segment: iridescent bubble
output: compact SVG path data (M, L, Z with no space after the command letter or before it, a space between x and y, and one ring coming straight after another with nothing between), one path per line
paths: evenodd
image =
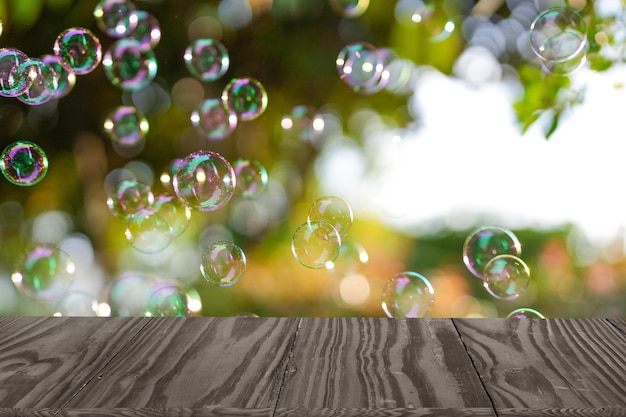
M116 217L122 220L128 220L131 215L140 209L147 208L151 206L154 202L154 196L150 187L136 180L124 180L115 185L114 189L107 198L107 205L112 214Z
M95 69L101 61L102 57L102 48L99 40L92 32L85 28L78 27L74 27L65 30L59 34L54 44L53 49L54 54L66 61L77 75L81 75L89 73Z
M191 211L189 207L182 205L174 196L163 194L156 197L152 207L160 217L164 219L170 227L173 239L183 234L188 227L191 217Z
M133 22L128 19L128 15L136 8L131 1L123 0L101 0L94 9L93 14L99 28L109 36L116 38L121 38L133 30L132 26Z
M543 319L547 318L543 314L536 310L531 308L518 308L509 313L506 318L509 319L523 319L534 318Z
M233 195L236 185L236 175L231 165L224 157L217 153L209 151L200 151L189 154L183 161L180 168L175 173L172 182L175 194L181 201L192 209L203 211L215 211L227 204Z
M264 190L267 185L269 179L267 171L263 165L258 161L241 158L237 158L232 165L237 179L236 182L236 190L243 198L252 199L259 195L260 192Z
M11 97L15 97L21 94L29 88L32 81L28 74L20 70L20 66L30 58L20 50L8 48L0 48L0 96Z
M185 51L184 56L185 63L189 72L198 79L205 82L214 81L220 78L226 73L229 68L229 56L227 50L223 44L214 39L198 39L191 43Z
M382 297L382 307L387 316L391 318L421 318L426 316L431 309L434 302L434 290L429 280L421 274L411 271L407 271L395 275L388 281L383 288Z
M317 110L313 106L305 105L299 105L292 108L290 115L284 116L281 122L281 126L285 131L293 134L301 140L309 142L313 142L323 133L325 125L324 119L318 114Z
M139 90L145 87L156 77L158 66L154 52L150 47L142 44L138 41L133 39L120 39L113 44L104 54L103 63L105 74L112 85L126 91L134 91Z
M268 102L268 97L264 87L258 80L251 78L233 78L224 89L221 97L226 106L237 114L238 118L243 121L247 121L255 119L261 115L266 109Z
M41 244L33 247L19 260L11 277L12 281L19 290L28 296L33 298L47 300L58 300L70 287L74 280L75 272L76 268L74 263L67 253L55 246L51 245Z
M142 208L128 216L127 225L125 236L134 249L140 252L148 254L152 254L160 252L169 246L173 238L173 234L169 224L157 211L151 208Z
M380 81L384 68L384 62L377 48L370 44L365 42L355 42L347 45L340 51L336 60L337 69L341 80L350 87L353 91L358 92L364 89L376 86Z
M112 141L123 146L135 146L144 140L149 131L149 124L148 120L142 112L133 106L118 106L107 114L103 124L104 131Z
M496 226L485 226L475 230L468 235L464 243L463 250L463 261L470 272L475 276L482 279L485 269L486 264L493 258L498 255L507 254L518 256L521 254L521 245L514 233L509 230Z
M361 16L368 8L369 4L369 0L330 0L330 4L334 11L340 15L346 17L351 18L355 18Z
M37 184L46 176L48 169L48 159L46 154L40 146L32 142L26 141L20 141L10 144L5 148L0 156L0 170L7 180L16 185L25 186L31 186Z
M220 140L229 136L235 129L237 125L237 114L226 106L220 99L210 98L202 102L199 109L193 111L190 118L192 124L198 133L210 140Z
M353 221L353 213L351 207L341 198L333 196L325 196L315 201L309 209L308 216L308 221L323 221L329 224L339 233L342 238L346 236L352 225Z
M294 233L292 239L292 252L297 261L304 266L313 269L318 269L327 268L331 262L335 261L340 252L341 242L341 237L338 231L331 225L324 221L308 221L298 227Z
M242 249L234 243L227 241L219 241L209 245L203 253L200 268L202 276L210 283L220 287L228 287L233 285L238 282L245 272L246 266L246 258Z
M341 245L339 254L335 260L327 264L326 266L336 278L343 278L361 273L369 259L368 253L363 246L355 242L344 242Z
M99 303L97 299L90 294L80 291L69 291L57 302L55 310L54 316L79 316L83 317L92 316L98 316L99 308Z
M519 257L508 254L499 255L489 260L485 266L483 276L483 284L486 290L495 298L503 300L512 300L518 298L526 289L530 282L530 271L527 265Z
M148 303L149 299L156 287L156 283L153 277L143 272L124 272L113 281L108 288L106 294L107 301L111 309L111 316L122 316L126 317L130 316L137 317L145 316L148 312Z
M148 303L148 312L151 317L188 317L190 312L188 306L186 293L179 287L172 285L164 285L154 291L150 296Z
M15 97L20 101L26 104L33 105L39 105L49 101L54 98L58 87L58 81L59 77L51 66L38 59L33 58L22 63L18 71L25 73L30 79L28 88L21 94Z
M159 22L154 16L147 12L142 10L135 10L130 12L127 18L130 22L127 25L130 29L125 36L127 38L136 40L142 44L151 48L155 47L159 44L161 37L161 32Z
M550 62L563 62L568 61L579 55L584 49L587 43L586 28L586 24L584 18L574 10L566 7L556 7L545 10L538 15L532 23L529 31L531 48L536 55L541 59Z
M41 58L42 63L49 65L57 75L58 79L58 84L52 98L60 98L65 96L74 88L76 81L76 76L70 65L60 57L56 55L46 55Z
M173 191L172 181L173 177L178 169L182 166L184 160L181 158L174 158L171 162L162 172L159 178L161 185L169 191Z

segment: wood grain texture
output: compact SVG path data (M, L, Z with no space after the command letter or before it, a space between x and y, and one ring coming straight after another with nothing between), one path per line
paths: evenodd
M491 404L480 382L455 328L450 319L437 319L421 320L336 318L330 319L304 319L298 335L279 402L278 408L327 409L352 408L356 409L481 408L491 408Z
M462 409L440 408L398 408L376 409L354 409L350 408L328 409L312 409L298 408L294 409L277 409L274 417L494 417L492 408L470 408Z
M10 317L0 322L0 407L34 408L38 407L59 408L75 394L100 369L110 360L137 334L148 319L49 317Z
M619 330L624 334L626 335L626 319L608 319L608 322Z
M131 343L89 384L68 404L68 408L197 408L209 406L219 406L227 408L273 408L283 378L285 366L297 327L298 319L282 318L272 319L240 317L236 318L154 318Z
M622 407L599 407L597 408L582 408L536 409L504 409L498 410L498 416L501 417L622 417L626 416L626 408Z
M626 407L626 336L619 331L604 319L535 319L513 320L489 319L453 319L456 325L490 396L497 410L518 408L535 410L546 409L560 410L575 409L599 409L603 407Z
M56 410L44 409L37 410L31 409L0 409L0 417L111 417L272 417L272 409L239 409L215 407L207 407L195 409L186 408L166 409L135 408L89 409L64 409L60 411Z

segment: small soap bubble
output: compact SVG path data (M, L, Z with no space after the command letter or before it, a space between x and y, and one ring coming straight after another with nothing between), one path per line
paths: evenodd
M456 30L457 26L452 15L449 13L450 9L446 7L445 3L432 0L400 0L396 3L395 12L395 16L398 22L407 25L416 25L428 36L430 40L436 42L445 40Z
M489 260L485 266L483 276L483 284L486 290L495 298L502 300L512 300L518 298L527 288L530 282L530 270L523 260L516 256L508 254L505 254L496 256Z
M144 114L134 106L118 106L108 113L103 124L103 130L113 142L117 143L122 146L135 146L144 140L149 131L149 124L148 120Z
M28 88L21 94L15 97L20 101L26 104L33 105L39 105L47 102L54 98L58 87L58 81L59 77L51 66L38 59L33 58L26 61L21 65L18 71L25 73L30 79Z
M237 114L226 106L222 100L214 98L210 98L203 101L198 109L193 111L190 118L192 124L198 133L210 140L221 140L229 136L235 129L237 125Z
M341 198L334 196L325 196L315 201L309 209L308 216L308 221L323 221L329 224L339 233L342 238L346 236L352 225L353 221L353 213L351 207Z
M233 285L239 281L245 272L246 266L246 258L242 249L234 243L227 241L219 241L209 245L203 253L200 268L202 276L210 283L220 287L228 287Z
M109 36L115 38L120 38L125 36L133 30L133 22L128 19L129 13L135 10L135 6L131 1L123 0L101 0L96 6L93 11L96 22L99 28Z
M100 63L102 58L102 47L98 38L92 32L85 28L78 27L74 27L65 30L59 34L54 44L53 49L54 54L66 61L77 75L81 75L89 73L95 69Z
M236 185L236 176L232 166L224 157L217 153L209 151L199 151L189 154L183 161L173 177L172 182L176 196L186 205L192 209L200 211L215 211L227 204L233 195Z
M286 132L293 134L301 140L314 143L324 131L325 125L324 119L318 113L315 107L307 105L299 105L293 107L290 115L284 116L281 122L281 126L284 130Z
M252 199L259 195L266 187L269 179L267 171L263 165L258 161L241 158L237 158L232 164L237 180L236 190L243 198Z
M27 141L18 141L9 145L5 148L0 156L0 170L7 180L13 184L21 186L31 186L37 184L46 176L48 169L48 159L46 154L42 148L35 143Z
M334 262L340 253L341 243L341 237L338 231L330 224L324 221L308 221L298 227L294 233L292 239L292 252L297 261L305 267L313 269L319 269L326 268Z
M149 208L154 202L154 195L150 187L136 180L123 180L116 185L110 194L107 199L107 205L112 214L116 217L122 220L128 220L131 215L140 209Z
M536 310L531 308L527 308L519 308L514 310L506 316L507 319L523 319L534 318L543 319L547 318L543 314Z
M508 254L518 256L521 254L521 244L516 236L512 231L496 226L485 226L475 230L468 235L464 243L463 250L463 261L470 272L475 276L482 279L485 269L486 264L493 258L498 255Z
M70 65L60 57L56 55L46 55L41 58L42 62L50 66L57 76L57 87L53 95L53 98L60 98L65 96L74 88L76 81L76 76Z
M136 40L141 44L147 47L153 48L157 46L161 39L161 29L158 21L154 16L147 12L142 10L135 10L130 12L127 18L130 22L124 26L131 28L124 37Z
M98 316L99 308L99 302L93 295L80 291L69 291L57 302L55 310L54 316L73 316L90 317Z
M138 41L133 39L120 39L113 44L105 53L102 61L105 74L112 85L126 91L137 91L147 86L156 76L158 68L156 57L153 50L148 46L142 44Z
M19 260L11 278L16 287L26 295L32 298L46 300L59 300L70 287L74 280L76 267L69 255L65 252L57 247L52 245L42 244L33 247Z
M556 7L545 10L538 15L532 23L529 31L531 48L536 55L541 59L552 63L568 61L576 57L583 52L587 43L586 28L586 24L584 18L574 10L566 7Z
M143 272L134 272L129 271L121 274L108 286L106 293L106 298L111 310L111 316L136 317L146 316L148 312L148 302L156 287L156 282L153 277Z
M384 70L384 62L377 48L370 44L365 42L357 42L346 45L339 53L336 60L337 69L341 80L351 88L355 92L363 91L363 89L372 88L379 84L382 75Z
M207 82L214 81L222 77L228 71L230 62L228 52L224 45L220 42L214 39L197 39L188 46L184 53L184 60L188 70L194 77L202 81Z
M21 94L29 88L32 81L27 72L21 71L20 66L29 59L28 56L18 49L4 48L0 48L0 96L9 97L15 97Z
M326 265L327 269L337 278L343 278L362 273L365 265L369 260L368 254L364 247L358 243L354 242L344 242L341 245L339 254L334 261Z
M155 317L187 317L190 313L188 303L187 295L182 289L177 286L171 285L164 285L156 289L150 296L148 303L148 315Z
M162 251L169 246L173 238L173 234L170 226L164 218L152 208L141 208L128 216L127 225L125 236L134 249L142 253L149 254L154 254Z
M330 4L332 8L335 12L341 16L349 18L356 18L364 14L367 10L369 6L369 0L330 0Z
M172 237L175 238L183 234L189 225L191 217L191 210L186 206L180 203L178 199L171 195L163 194L156 197L152 207L161 218L165 220L171 229Z
M434 302L434 290L429 280L421 274L411 271L407 271L395 275L388 281L383 288L382 297L382 307L384 311L389 318L421 318L426 316L431 309Z
M224 89L221 97L226 106L237 114L238 118L243 121L247 121L255 119L261 115L266 109L268 102L268 97L264 87L257 79L247 78L235 78L230 81Z

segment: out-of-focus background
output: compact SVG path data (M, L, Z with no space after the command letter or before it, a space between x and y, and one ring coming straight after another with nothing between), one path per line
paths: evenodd
M49 315L59 310L55 302L33 299L18 291L10 278L18 258L33 243L54 243L70 255L77 266L72 290L92 295L106 315L113 284L121 278L174 281L189 291L191 314L207 316L384 316L380 295L387 280L400 271L416 271L430 279L436 294L430 317L503 317L518 307L532 307L548 317L623 317L626 309L626 204L623 183L626 176L624 118L626 103L624 56L626 17L622 0L573 1L505 0L373 0L367 1L325 0L136 0L133 5L157 18L162 37L154 49L159 71L153 82L139 91L125 92L111 85L101 66L80 77L68 96L34 107L12 98L0 98L0 147L22 139L38 143L49 156L49 171L43 181L30 187L16 186L0 177L0 315ZM188 229L162 252L149 255L134 250L125 238L126 223L111 214L105 201L116 178L134 177L151 186L155 193L172 192L163 176L174 160L200 149L217 151L230 161L240 157L259 161L268 170L269 184L256 199L233 198L225 208L209 213L193 211ZM50 54L57 35L69 27L87 27L100 39L104 52L114 41L97 26L93 14L96 0L0 0L1 48L17 48L32 57ZM463 242L475 228L496 224L514 232L522 244L522 258L530 268L531 285L513 301L494 300L462 263ZM304 268L291 254L292 237L314 201L323 196L338 196L351 206L355 220L344 242L362 249L361 256L348 259L349 267L332 270ZM529 46L529 26L542 9L565 5L578 11L587 21L586 63L567 76L546 73ZM229 138L209 142L194 130L189 115L205 98L218 97L230 79L244 76L257 78L268 92L268 109L255 120L240 122ZM353 91L339 77L335 60L345 45L363 41L390 52L389 81L376 92ZM204 281L198 265L205 246L216 239L238 243L248 257L245 275L232 287L221 288ZM145 113L151 127L143 145L128 150L114 146L103 131L104 115L120 104L136 106ZM182 57L190 42L203 38L218 39L228 50L231 65L224 77L206 83L191 76ZM295 106L308 105L322 122L314 135L303 137L283 123Z

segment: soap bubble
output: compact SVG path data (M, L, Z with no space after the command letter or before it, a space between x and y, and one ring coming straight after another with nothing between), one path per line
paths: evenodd
M426 316L431 309L434 302L434 290L429 280L421 274L411 271L407 271L395 275L385 284L382 294L382 307L387 316L391 318L421 318Z
M550 62L561 62L568 61L579 55L584 49L587 43L586 30L586 25L583 17L574 10L566 7L556 7L545 10L538 15L532 23L529 31L531 48L536 55L541 59Z
M346 45L339 53L336 59L336 65L341 80L351 88L355 92L378 85L384 69L384 65L383 60L377 48L370 44L365 42L357 42Z
M506 316L507 319L523 319L532 318L545 319L545 316L537 310L531 308L527 308L519 308L514 310Z
M508 254L504 254L496 256L487 262L484 268L483 279L483 284L486 290L495 298L503 300L513 300L520 296L526 289L530 282L530 272L528 266L521 259L516 256Z
M74 27L65 30L58 35L53 47L54 54L66 61L77 75L81 75L89 73L95 69L101 61L102 57L102 48L99 40L92 32L85 28L78 27Z
M220 78L226 73L229 68L229 56L227 50L222 43L213 39L197 39L189 45L185 51L184 56L185 63L189 72L198 79L205 82L214 81Z
M99 28L109 36L116 38L120 38L126 36L133 28L133 22L127 18L131 11L135 10L135 6L131 1L123 0L101 0L94 9L93 14Z
M56 55L46 55L41 58L42 62L50 66L57 76L57 87L53 95L53 98L60 98L65 96L74 88L76 81L76 76L70 65L60 57Z
M237 179L236 191L240 193L241 196L248 199L252 199L259 195L260 192L264 190L267 185L269 179L268 174L264 166L259 162L255 160L250 160L242 158L237 158L232 165Z
M29 59L22 63L18 71L25 73L30 79L28 88L21 94L15 97L20 101L26 104L33 105L39 105L49 101L55 96L58 86L58 81L59 77L51 66L38 59Z
M175 238L183 234L189 224L191 217L191 211L188 206L182 205L174 196L163 194L156 197L152 207L161 218L167 222L171 230L172 237Z
M149 124L148 120L142 112L133 106L118 106L108 113L104 121L103 126L104 131L112 141L122 146L135 146L144 140L149 131Z
M292 252L297 261L304 266L313 269L319 269L326 268L336 259L340 252L341 242L341 237L338 231L331 225L324 221L308 221L298 227L294 233L292 239Z
M137 91L147 86L156 77L158 66L154 52L150 47L142 44L138 41L133 39L120 39L113 44L106 52L103 59L103 65L105 74L113 86L117 87L125 91Z
M152 293L148 301L148 315L155 317L184 317L189 316L189 312L187 294L179 287L172 285L163 285L156 289Z
M161 32L159 22L154 16L147 12L142 10L132 10L126 18L131 22L125 25L131 29L126 33L125 38L132 39L147 47L154 48L159 44L161 37Z
M318 114L317 109L312 106L306 105L299 105L293 107L290 115L284 116L281 122L281 126L284 130L286 132L293 134L301 140L313 143L323 133L325 125L324 119Z
M67 253L53 245L42 244L33 247L19 260L11 278L16 287L22 292L28 296L33 298L47 300L58 300L70 287L74 280L75 272L76 268L74 263Z
M153 277L143 272L129 271L121 274L108 286L106 293L106 298L111 310L111 316L138 317L145 316L148 312L148 301L155 289L156 281Z
M464 243L463 250L463 261L470 272L475 276L482 279L485 266L492 258L498 255L507 254L518 256L521 254L521 245L514 233L509 230L496 226L485 226L475 230L468 235Z
M15 97L21 94L29 88L32 81L28 74L20 69L21 65L30 58L20 50L8 48L0 48L0 96L9 97Z
M351 207L341 198L333 196L325 196L315 201L311 206L308 213L308 221L323 221L329 224L339 233L342 238L346 236L352 225L353 219L353 213Z
M354 242L346 242L342 242L339 254L335 260L327 264L326 266L335 277L342 278L362 273L365 264L368 262L369 258L368 254L364 247L358 243Z
M127 227L125 233L126 238L137 251L148 254L152 254L160 252L169 246L173 238L172 230L166 220L152 208L143 208L136 211L129 216L127 222Z
M114 189L107 198L107 205L112 214L116 217L122 220L127 220L137 210L150 207L154 202L154 195L150 187L136 180L124 180L115 185Z
M456 30L457 26L448 6L443 2L437 2L433 0L400 0L396 3L395 12L395 16L398 21L405 25L416 25L428 36L430 41L437 42L445 40Z
M261 115L266 109L268 102L267 94L264 87L258 80L251 78L233 78L224 89L221 97L226 106L237 114L238 118L243 121L247 121L255 119Z
M80 291L69 291L56 304L54 316L74 316L89 317L98 316L99 306L98 300L90 294Z
M228 287L233 285L238 282L245 272L246 266L246 258L242 249L234 243L227 241L219 241L209 245L203 253L200 268L202 276L210 283L220 287Z
M231 164L219 154L211 151L200 151L189 154L183 161L173 177L172 183L176 195L181 201L192 209L203 211L215 211L227 204L234 193L236 185L236 176Z
M369 0L330 0L330 4L333 10L340 15L349 18L355 18L361 16L368 8L369 4Z
M237 116L235 112L231 110L219 99L213 98L209 98L202 102L199 109L193 111L190 118L192 124L198 133L210 140L220 140L229 136L235 129L237 125Z
M26 141L18 141L9 145L5 148L0 156L0 170L7 180L16 185L25 186L31 186L38 183L46 176L48 168L48 159L43 149L38 145L32 142Z

